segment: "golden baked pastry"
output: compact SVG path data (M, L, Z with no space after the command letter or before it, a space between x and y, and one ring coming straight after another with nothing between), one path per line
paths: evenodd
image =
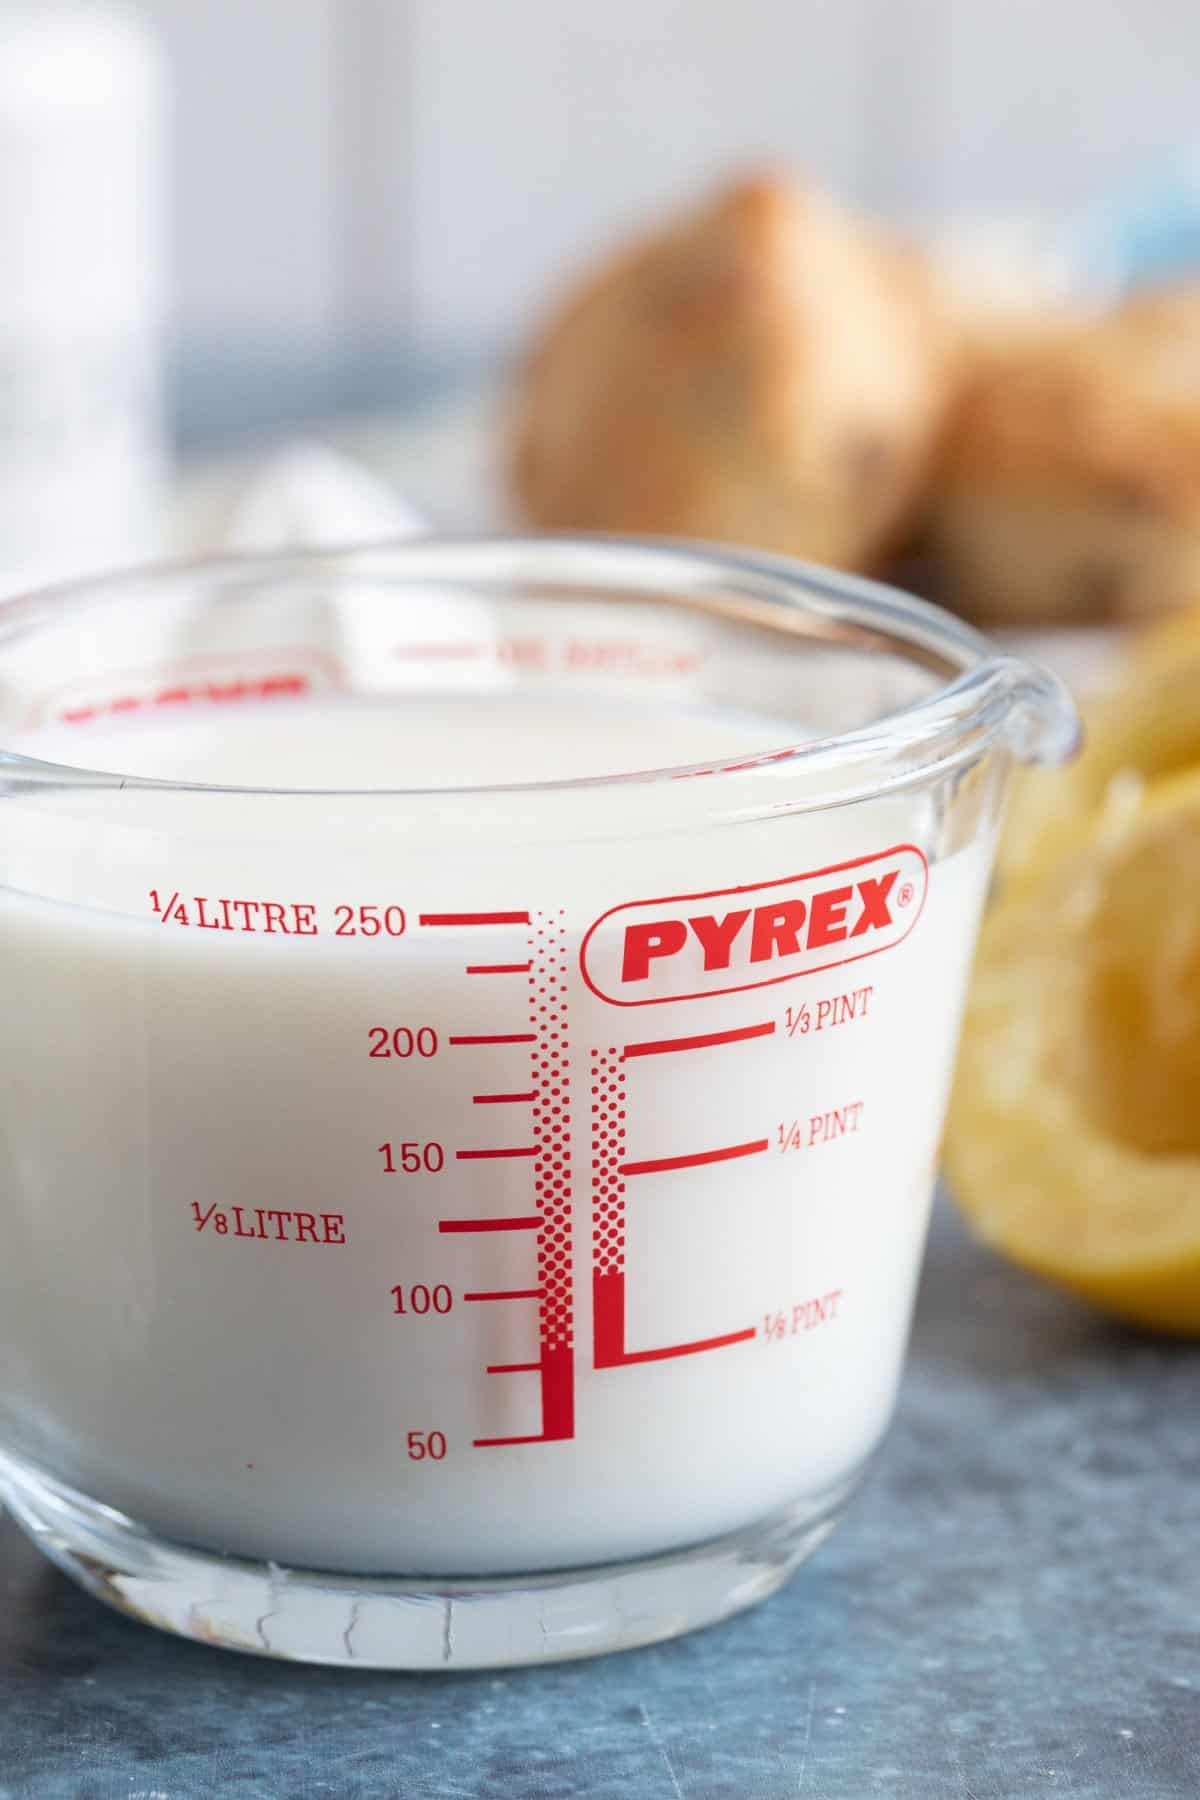
M905 536L923 494L951 388L955 344L926 271L916 256L851 222L823 197L781 178L748 179L617 256L576 290L532 351L519 381L511 443L511 482L521 510L537 526L668 534L737 542L857 569L874 568Z
M1154 293L1093 321L1051 325L1035 340L992 359L967 393L950 432L933 502L929 537L941 598L991 623L1077 622L1142 618L1193 601L1200 590L1200 287Z

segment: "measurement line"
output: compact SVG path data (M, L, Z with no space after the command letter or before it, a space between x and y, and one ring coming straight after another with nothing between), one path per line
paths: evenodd
M694 1167L731 1160L767 1151L769 1147L769 1140L764 1138L740 1144L702 1152L621 1164L619 1172L625 1176L640 1175Z
M538 1215L489 1219L439 1220L439 1233L503 1232L536 1229L540 1228L543 1218Z
M553 1441L543 1432L535 1435L474 1439L472 1447L492 1447L508 1445L521 1445Z
M538 1145L527 1147L501 1147L478 1149L460 1149L455 1152L456 1160L479 1160L534 1157L538 1154Z
M540 1361L533 1362L495 1365L486 1365L487 1374L503 1374L527 1372L541 1372L542 1365Z
M538 1288L527 1290L466 1292L463 1296L464 1301L471 1302L522 1300L532 1299L540 1301L543 1296L543 1289Z
M451 1046L464 1046L498 1044L520 1044L536 1042L536 1033L515 1033L513 1034L485 1034L450 1036L448 1041Z
M604 1272L593 1270L593 1303L594 1365L596 1369L623 1367L632 1364L644 1364L704 1353L753 1340L758 1333L753 1327L686 1342L636 1349L626 1348L626 1279L623 1271L610 1269Z
M624 1056L628 1058L699 1049L758 1038L774 1034L777 1026L773 1020L761 1024L690 1037L648 1041L624 1045Z
M727 1347L754 1339L757 1334L756 1328L752 1327L704 1339L659 1348L623 1352L616 1366L661 1361Z
M435 927L518 925L530 925L529 911L496 911L492 912L475 912L420 913L419 925Z
M536 1098L536 1091L531 1091L520 1093L477 1094L473 1096L473 1104L519 1103L523 1102L532 1103Z
M514 974L529 974L532 965L528 961L521 963L473 965L467 965L466 971L468 975Z

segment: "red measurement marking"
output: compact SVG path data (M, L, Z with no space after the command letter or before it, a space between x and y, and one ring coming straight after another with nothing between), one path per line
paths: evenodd
M572 1078L566 1058L567 980L567 949L564 914L538 913L536 935L531 928L526 943L529 965L527 980L528 1017L535 1034L531 1073L537 1097L533 1105L533 1133L536 1143L532 1161L534 1193L542 1223L537 1238L537 1271L542 1298L538 1318L541 1416L541 1442L560 1441L574 1436L573 1286L571 1252L572 1177L570 1135L564 1114Z
M526 911L471 912L423 913L419 915L419 923L423 926L439 927L452 926L530 925L530 914Z
M624 1054L627 1058L699 1049L758 1038L774 1034L776 1029L774 1020L766 1023L696 1036L648 1041L624 1046Z
M521 1445L550 1442L546 1433L530 1435L473 1439L473 1447L493 1447L509 1445Z
M530 1031L451 1036L449 1044L527 1044L533 1046L532 1090L474 1095L474 1104L524 1103L533 1106L532 1144L456 1149L457 1161L523 1159L531 1162L537 1214L499 1219L440 1220L441 1233L536 1231L536 1262L539 1285L532 1289L483 1291L465 1294L466 1301L537 1300L539 1349L537 1362L485 1365L489 1374L535 1373L540 1377L541 1429L538 1433L476 1438L472 1443L479 1448L546 1443L572 1438L574 1429L573 1329L570 1242L570 1133L560 1121L565 1107L550 1102L568 1091L570 1078L565 1064L566 953L562 915L538 914L538 929L527 936L528 959L520 962L467 965L467 974L521 974L527 977ZM420 914L421 925L533 925L529 913Z
M449 1037L448 1041L451 1046L464 1046L494 1044L514 1044L531 1043L536 1041L536 1033L462 1035Z
M542 1379L543 1430L539 1433L519 1436L482 1438L473 1440L474 1447L495 1447L559 1441L573 1437L573 1352L568 1345L551 1346L543 1342L540 1359L532 1368L540 1372Z
M801 1120L782 1121L775 1129L780 1152L795 1151L837 1141L844 1136L856 1134L860 1130L861 1116L865 1103L861 1100L811 1116L805 1128Z
M534 1157L539 1153L537 1145L528 1147L499 1147L480 1149L458 1150L455 1153L457 1160L479 1160Z
M163 908L160 914L160 920L165 924L182 911L180 895L177 889L172 894L170 899ZM183 916L186 922L186 915L184 911Z
M658 1348L631 1350L625 1349L625 1275L622 1270L593 1275L594 1337L594 1366L598 1369L665 1360L721 1348L754 1339L757 1331L752 1328Z
M573 1349L569 1344L556 1347L544 1346L542 1350L544 1435L548 1441L572 1438L574 1434L574 1406Z
M262 683L263 697L307 690L314 683L299 666L310 663L320 686L345 687L345 673L338 658L305 646L279 646L266 650L176 657L154 669L138 668L109 672L107 678L112 685L106 694L87 700L78 695L79 682L69 682L41 697L30 710L28 721L31 727L52 716L72 722L84 722L113 710L127 712L136 695L135 704L157 707L214 697L208 693L209 686L217 688L216 698L222 699L238 678L231 672L242 669L251 683Z
M621 1164L620 1173L626 1176L647 1174L700 1166L739 1158L763 1152L769 1148L769 1140L764 1138L745 1143L702 1152Z
M472 1302L523 1300L542 1300L542 1292L540 1288L525 1290L466 1292L463 1296L464 1301Z
M761 1333L764 1343L779 1341L786 1337L808 1332L830 1322L837 1322L839 1301L845 1296L845 1290L839 1288L793 1303L789 1310L781 1310L763 1315Z
M441 1233L503 1232L533 1229L538 1229L542 1223L540 1215L489 1219L440 1220L438 1228Z
M307 693L311 685L309 677L302 673L289 673L249 679L213 680L192 686L174 685L156 692L122 695L93 704L65 707L58 716L64 722L74 724L87 722L106 714L124 715L142 709L198 703L227 703L256 698L270 698Z
M611 1050L592 1050L591 1062L594 1205L593 1242L593 1355L596 1369L661 1361L726 1347L755 1338L753 1327L658 1347L630 1348L626 1346L626 1175L692 1166L758 1152L767 1148L767 1140L681 1157L621 1164L624 1132L614 1133L612 1120L626 1118L626 1058ZM693 1040L664 1040L664 1049L689 1045ZM660 1047L654 1044L645 1046L646 1054Z

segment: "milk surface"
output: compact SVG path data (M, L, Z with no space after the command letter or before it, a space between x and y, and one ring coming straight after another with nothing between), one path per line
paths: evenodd
M149 715L80 727L51 726L17 740L16 749L46 759L155 779L269 788L444 788L587 778L681 765L791 745L804 734L794 725L697 707L646 707L633 702L554 693L517 701L500 694L414 695L403 699L326 699L238 706L186 717Z
M890 1413L906 1337L957 1021L991 847L984 836L945 855L928 795L703 828L700 778L679 783L679 829L632 837L633 790L604 790L604 828L585 833L593 789L564 802L561 842L502 837L503 795L475 800L476 835L434 796L409 815L356 799L205 795L143 813L125 792L34 791L8 801L0 926L0 983L8 1021L0 1068L6 1254L0 1267L0 1339L7 1376L0 1445L176 1541L300 1566L385 1573L500 1574L648 1555L734 1530L843 1481L875 1445ZM536 700L282 701L40 731L18 747L49 761L172 780L272 788L442 788L616 773L778 749L797 734L755 721L562 696Z

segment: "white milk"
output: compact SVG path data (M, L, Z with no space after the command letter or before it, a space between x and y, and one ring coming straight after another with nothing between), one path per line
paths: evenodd
M680 783L680 830L622 841L634 790L607 790L612 826L561 851L538 844L429 851L386 821L363 841L361 800L170 797L131 824L130 795L29 794L6 803L0 956L6 1023L0 1066L5 1254L0 1265L0 1352L7 1375L0 1444L171 1539L294 1565L365 1572L498 1574L647 1555L731 1531L842 1483L879 1441L898 1381L965 976L991 847L982 840L939 859L935 810L918 796L706 832L694 822L703 780ZM788 741L776 727L568 699L513 702L493 696L464 701L284 702L40 734L26 750L95 768L241 785L422 786L610 772L748 752ZM476 803L481 844L507 804L496 795Z

